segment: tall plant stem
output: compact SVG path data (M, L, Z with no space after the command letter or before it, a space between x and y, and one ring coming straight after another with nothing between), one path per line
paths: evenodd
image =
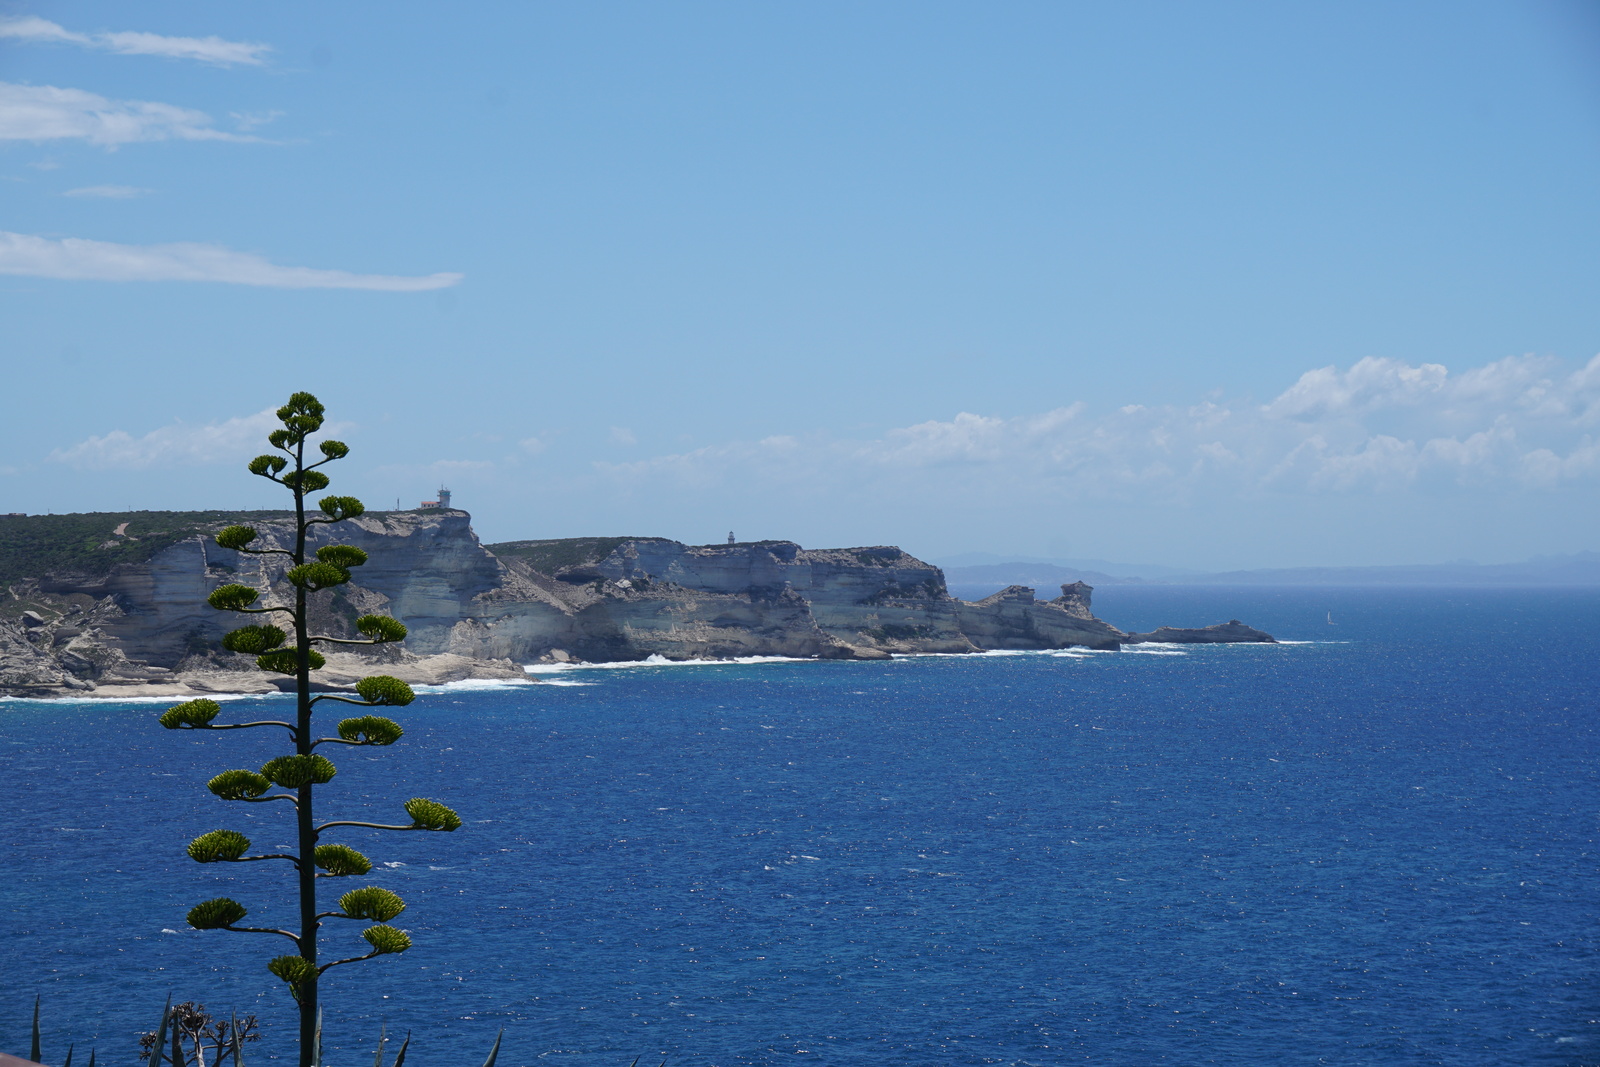
M312 786L309 782L298 788L297 829L298 850L301 860L298 870L301 936L299 943L301 956L313 967L301 989L300 1012L299 1067L312 1067L318 1035L317 1031L319 974L316 970L318 921L317 914L314 854L317 835L313 817ZM297 585L294 619L296 650L297 710L296 749L300 755L311 755L313 748L310 689L310 643L307 619L307 593L304 585ZM296 520L296 541L293 559L296 566L305 565L307 525L303 481L304 465L304 439L297 443L295 455L296 482L294 489Z

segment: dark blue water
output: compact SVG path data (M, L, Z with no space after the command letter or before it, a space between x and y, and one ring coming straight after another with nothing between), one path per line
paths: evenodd
M333 752L341 774L322 794L329 817L399 819L404 798L431 795L457 807L467 823L456 835L351 832L344 838L387 866L370 878L407 898L411 952L330 971L326 984L330 1061L348 1067L370 1057L380 1019L415 1035L408 1063L477 1063L504 1025L503 1065L750 1064L1327 1064L1572 1065L1600 1063L1597 842L1600 594L1541 591L1120 589L1097 593L1099 614L1129 629L1237 618L1307 643L1114 653L579 670L526 690L428 693L398 715L409 734L392 750ZM25 1054L33 993L44 994L45 1060L58 1065L69 1040L111 1064L136 1064L134 1033L153 1026L167 994L264 1019L257 1061L292 1055L290 1000L262 964L286 945L273 937L188 930L182 916L192 902L228 893L265 919L289 919L288 877L268 864L201 868L182 853L191 836L224 825L246 830L260 848L289 843L282 813L220 802L203 790L209 775L272 755L274 736L170 734L153 722L162 705L0 703L0 756L6 780L0 926L0 1050ZM358 954L360 923L333 924L324 953ZM282 708L276 700L232 703L228 715Z

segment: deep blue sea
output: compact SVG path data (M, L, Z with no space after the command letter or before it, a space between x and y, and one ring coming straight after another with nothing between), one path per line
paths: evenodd
M380 1022L412 1034L411 1067L478 1064L503 1026L501 1067L778 1064L897 1065L1600 1065L1600 790L1600 591L1114 587L1097 591L1096 612L1128 630L1242 619L1296 644L906 658L886 663L790 662L568 669L521 688L431 691L395 715L409 731L393 749L332 751L341 773L319 796L327 817L405 821L399 803L418 794L456 806L466 823L457 834L345 833L381 866L369 880L401 893L413 950L328 973L328 1060L337 1067L369 1063ZM289 844L287 816L273 805L228 805L204 791L207 777L278 753L279 732L172 733L154 722L165 703L129 704L1 702L0 1051L25 1054L34 993L42 994L46 1062L59 1066L69 1041L111 1067L136 1067L136 1032L154 1027L167 996L261 1017L266 1035L251 1062L292 1056L292 1002L263 964L286 947L277 937L188 930L185 909L210 896L235 895L261 920L288 921L289 877L275 864L196 866L183 852L192 836L221 826L244 829L260 849ZM359 954L361 923L333 923L323 953ZM230 702L226 714L256 717L285 708L280 698Z

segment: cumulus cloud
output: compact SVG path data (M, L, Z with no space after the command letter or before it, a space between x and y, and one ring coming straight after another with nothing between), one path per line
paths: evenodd
M1512 357L1452 375L1443 365L1366 358L1347 368L1312 369L1268 403L1208 401L1188 406L1127 405L1100 415L1077 403L1040 413L1003 416L967 413L890 430L875 439L850 441L820 435L718 445L626 464L596 464L613 478L640 483L662 479L703 486L721 479L759 480L765 484L895 484L979 496L1019 492L1079 500L1179 501L1204 495L1251 496L1274 494L1389 494L1398 492L1551 489L1600 479L1600 362L1600 355L1576 371L1554 359Z
M891 430L881 441L868 443L860 449L861 457L880 463L915 466L954 464L983 464L1003 461L1021 451L1044 451L1060 462L1070 462L1074 458L1060 451L1058 445L1063 436L1077 436L1067 431L1070 424L1082 414L1083 404L1077 404L1041 414L1009 418L988 417L962 412L949 421L932 420L909 427Z
M1336 415L1357 414L1383 407L1412 406L1424 403L1446 385L1448 370L1440 364L1424 364L1414 367L1395 360L1368 357L1361 360L1348 370L1342 372L1331 366L1307 372L1292 386L1267 406L1267 414L1273 417L1312 420Z
M83 90L0 82L0 140L30 141L81 140L112 149L125 144L168 140L258 142L262 139L245 134L235 134L213 128L211 117L202 111L156 102L127 100L114 100Z
M464 276L458 273L438 273L422 277L358 274L337 270L277 266L260 256L210 244L190 243L137 246L74 238L56 239L0 231L0 273L70 280L123 281L201 281L284 288L354 289L399 292L433 290L456 285Z
M145 55L194 60L218 66L247 65L261 66L272 49L266 44L230 41L214 36L201 38L169 36L137 31L124 31L89 34L70 31L56 23L34 16L0 18L0 38L29 42L70 44L128 55Z

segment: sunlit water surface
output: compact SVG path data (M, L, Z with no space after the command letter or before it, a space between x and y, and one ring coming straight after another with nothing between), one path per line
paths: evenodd
M1118 588L1097 591L1098 613L1129 630L1240 618L1300 643L1088 653L584 669L540 675L545 685L428 692L397 715L409 732L393 749L333 751L340 776L320 794L327 817L405 821L398 804L414 794L443 799L466 819L457 834L343 833L381 865L368 880L406 898L410 953L332 970L326 979L328 1060L339 1067L369 1062L380 1022L413 1034L412 1067L478 1063L504 1026L502 1065L753 1064L1591 1064L1598 1063L1596 793L1600 593ZM270 936L191 931L182 918L191 903L226 893L251 906L255 921L289 922L289 880L279 864L196 866L182 852L190 837L223 826L245 830L262 850L291 844L285 811L216 801L203 787L210 775L275 755L281 732L170 733L154 723L162 704L0 702L0 751L6 782L0 906L0 1050L25 1054L33 994L42 993L46 1061L59 1065L69 1041L110 1065L137 1064L135 1033L153 1027L167 994L263 1019L254 1061L292 1056L290 998L262 965L288 943ZM323 952L361 953L360 924L333 922ZM227 715L279 716L285 701L233 701Z

